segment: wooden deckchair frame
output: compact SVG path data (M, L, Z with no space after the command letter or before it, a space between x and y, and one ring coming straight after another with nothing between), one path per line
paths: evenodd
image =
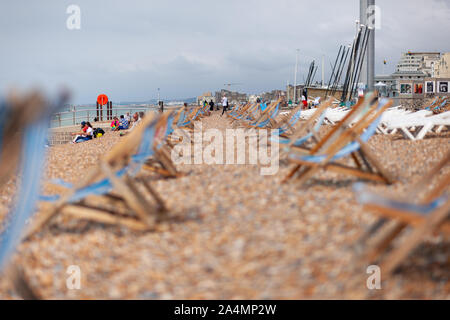
M301 151L306 150L307 154L314 154L319 151L323 149L327 143L330 143L338 137L341 132L343 132L358 115L361 111L365 103L367 103L367 99L363 98L359 99L357 103L347 115L335 126L323 137L320 140L316 141L316 145L311 149L303 148L298 148L294 151ZM301 169L301 165L297 164L283 180L283 183L285 183L290 179ZM302 137L307 132L303 131L299 131L294 137L288 147L294 152L293 145L297 139ZM304 128L310 130L311 126L313 122L319 115L320 107L316 112L314 118L308 120L307 126ZM330 107L333 103L333 98L331 98L327 101L327 105L331 100ZM335 137L333 140L333 135Z
M291 135L286 134L286 132L280 135L280 137L291 140L286 146L281 149L280 153L280 157L283 158L294 148L300 150L304 150L309 151L306 147L294 145L297 140L304 137L309 134L312 134L311 138L317 142L320 140L317 134L314 130L315 122L318 121L321 116L331 104L333 100L329 99L319 105L311 116L297 128L295 127L300 124L293 125L295 126L290 126L292 133ZM301 105L293 110L292 116L299 110L297 109L302 109Z
M164 203L151 186L142 179L133 179L126 174L120 178L115 175L116 171L126 166L130 161L131 157L137 150L139 146L145 130L149 125L153 125L156 120L155 116L151 114L147 114L141 122L139 126L111 149L104 158L100 160L98 165L87 173L85 177L78 182L75 187L68 190L53 204L47 210L36 216L26 232L24 238L28 239L50 222L55 216L62 213L66 213L77 218L93 220L102 223L116 225L122 225L135 230L146 231L152 229L156 223L162 219L167 211ZM87 186L106 177L111 181L113 188L120 196L112 193L99 197L107 199L113 198L120 203L132 210L136 216L135 218L129 218L121 217L117 212L103 208L86 204L84 200L74 203L68 203L69 199L74 195L77 190ZM147 200L146 196L150 196L155 201L155 205L151 203Z
M12 107L11 112L8 116L9 120L5 125L4 129L4 133L8 133L8 136L3 135L2 144L2 150L9 150L6 152L0 152L0 163L3 163L0 167L0 184L2 184L8 180L15 171L19 162L20 154L22 150L22 145L21 141L23 132L26 127L35 120L42 111L45 103L44 98L37 92L32 92L28 95L24 97L20 96L18 92L13 92L6 98Z
M249 115L257 108L258 104L259 103L253 103L255 104L248 103L241 109L239 111L237 115L232 115L227 113L227 116L231 117L233 120L232 119L232 124L233 124L238 121L241 121L242 119L246 114Z
M169 141L169 137L164 137L168 124L168 120L172 113L173 112L166 112L161 118L156 126L156 130L159 131L159 134L155 136L153 147L155 153L154 156L147 160L144 165L143 169L155 172L167 178L174 178L178 177L182 175L177 169L171 158L171 150L173 147L172 143ZM178 119L180 112L174 117L173 126L176 122L175 119L178 115Z
M258 128L258 125L264 121L266 121L270 115L281 101L281 98L276 101L271 103L264 111L262 111L258 118L255 121L251 121L241 120L244 124L246 128ZM273 122L270 124L273 125Z
M198 120L198 117L195 119L192 118L197 114L201 107L197 107L191 108L189 111L187 108L183 107L185 109L183 109L186 113L186 117L185 122L189 122L188 124L178 128L180 128L190 131L194 130L194 121Z
M289 111L289 113L280 117L281 119L274 120L273 122L272 129L282 129L283 125L288 127L284 135L288 135L287 131L293 132L292 131L294 130L295 124L293 126L289 123L292 118L300 111L302 110L302 106L299 106Z
M319 105L319 106L310 118L305 121L299 128L295 130L293 134L289 136L285 135L281 135L282 137L289 138L291 141L287 146L288 149L295 148L294 143L299 139L303 137L311 132L313 133L313 138L319 143L319 138L313 130L315 123L326 110L327 108L331 106L333 99L329 99Z
M243 105L239 106L238 104L236 105L234 110L232 109L231 108L231 112L227 113L227 116L233 118L234 118L233 111L238 114L243 110L245 110L251 106L253 104L250 102L248 102Z
M357 242L356 246L359 251L366 246L364 254L360 258L363 262L374 263L381 259L383 255L386 255L381 264L382 272L387 275L392 274L415 248L422 242L425 237L439 231L450 235L450 199L447 202L429 215L425 216L419 214L415 212L395 209L372 203L364 205L364 208L380 216L376 222L363 234ZM411 201L417 198L424 186L434 177L438 175L441 169L450 163L450 151L446 156L427 174L409 190L409 194L405 201ZM426 197L423 199L423 203L428 203L440 196L450 184L450 174L448 174L430 191L425 193ZM398 248L386 253L388 248L399 235L409 226L415 229L402 243ZM387 223L391 221L395 222L392 225ZM371 241L370 246L366 244Z
M26 96L22 96L17 92L13 92L7 99L9 105L11 105L10 113L7 115L8 121L3 129L3 134L0 159L0 185L3 185L16 172L17 166L20 161L23 143L23 133L26 127L35 121L38 116L44 112L44 107L47 103L39 92L32 92ZM15 292L21 297L26 300L38 300L42 297L33 289L22 268L9 262L4 267L3 274L10 279ZM5 139L5 133L9 134Z
M324 137L309 153L314 156L320 152L327 155L326 159L319 163L314 163L297 159L290 159L290 161L297 164L296 166L282 182L286 182L291 178L299 171L298 183L302 184L318 171L322 169L340 173L353 175L360 178L378 182L391 183L393 180L389 173L385 170L367 146L359 137L365 129L383 113L386 109L392 105L392 101L388 101L383 107L377 110L375 108L378 102L374 104L369 112L363 114L361 118L353 127L345 126L347 122L354 119L358 114L358 110L363 110L360 105L354 108L355 111L346 117L338 127L333 129L331 133ZM356 166L354 167L332 162L331 160L337 152L352 141L357 141L360 145L358 152L354 152L350 155ZM361 162L358 158L362 158Z

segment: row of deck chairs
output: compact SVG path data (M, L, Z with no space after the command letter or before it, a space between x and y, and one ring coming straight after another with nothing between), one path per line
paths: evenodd
M339 173L350 174L365 179L379 182L392 183L393 179L390 175L382 166L380 162L373 154L367 144L370 137L374 135L382 114L393 102L385 99L372 101L369 96L365 99L361 99L346 115L346 116L325 135L321 138L315 137L315 142L312 146L308 147L299 146L294 144L288 154L288 160L296 165L283 181L286 182L297 175L300 183L304 183L321 169L335 171ZM314 117L324 117L323 113L327 111L319 107L316 111ZM339 161L339 160L349 157L353 165L349 164L345 164ZM329 107L325 102L324 106ZM314 136L313 132L309 133Z
M237 124L243 126L247 128L272 128L277 124L275 120L280 112L280 107L281 99L278 100L267 105L266 103L248 103L242 106L237 105L227 114L232 120L233 125Z
M375 94L369 94L349 110L345 110L345 115L325 135L321 136L319 130L331 108L332 100L322 103L317 109L301 111L300 117L305 116L307 120L291 130L288 135L280 139L288 159L294 166L283 181L288 182L297 175L296 183L303 185L320 170L328 170L351 175L367 180L389 184L396 182L390 173L382 166L382 162L373 155L366 142L375 134L388 109L391 110L392 101L384 99L374 99ZM363 183L355 183L354 188L357 198L364 206L365 210L373 212L380 217L359 240L356 246L360 261L365 264L380 263L383 274L387 276L397 270L413 250L428 236L436 232L450 233L450 202L446 193L450 184L450 178L448 174L442 177L435 187L422 197L424 186L437 177L444 167L450 164L450 153L416 185L409 192L409 197L403 200L386 198L370 192ZM402 243L397 241L408 229L414 229ZM422 198L422 202L416 202Z
M17 207L10 215L10 221L1 236L0 255L0 263L17 283L23 297L33 297L28 288L21 272L7 263L19 242L31 239L36 234L55 221L57 216L63 215L110 225L121 225L133 230L142 231L154 230L158 223L166 218L167 209L163 200L147 180L138 175L145 169L154 168L157 161L159 172L170 174L172 167L174 176L180 176L170 159L170 150L172 146L168 138L175 129L184 128L198 117L197 112L183 109L177 112L168 112L162 115L154 113L147 114L136 128L126 136L98 161L96 165L74 185L63 181L46 181L51 184L57 184L64 187L64 191L59 194L41 195L41 176L45 155L44 147L48 130L48 120L56 108L39 100L39 108L36 108L35 97L31 97L27 103L27 114L41 111L40 116L23 124L24 133L22 140L3 140L0 177L3 182L12 169L7 165L18 161L9 162L12 156L22 160L22 180L28 183L23 183L17 198ZM1 111L6 116L11 108L2 106ZM16 148L23 145L22 154ZM37 206L40 214L33 215ZM14 115L20 116L17 106ZM7 128L2 133L12 131ZM11 115L2 119L11 119ZM29 111L33 107L33 112Z
M419 111L406 110L400 107L390 107L384 112L376 131L377 134L393 135L399 133L403 135L404 137L413 141L417 140L421 140L431 133L438 134L446 130L450 127L450 110L437 114L432 111L437 108L441 108L447 104L447 99L440 99L436 98L436 102L431 104L436 106L432 108L428 107ZM351 109L346 107L338 107L336 108L329 108L324 116L324 124L335 125L344 119ZM302 112L302 119L308 119L314 113L314 109L310 110L306 110Z
M27 100L16 102L17 106L31 105L37 113L30 112L31 117L18 121L24 134L18 136L17 140L3 139L1 162L0 181L4 181L12 172L11 168L3 170L10 161L5 161L10 157L21 158L22 180L30 182L21 185L17 206L10 216L10 221L2 235L0 250L0 265L5 266L18 243L22 240L30 239L62 214L112 225L121 225L140 231L153 230L158 223L166 218L167 209L163 200L147 181L139 177L139 171L149 165L149 159L160 156L157 151L164 147L171 148L172 142L168 138L175 128L188 126L200 116L199 108L191 110L182 109L176 113L169 112L163 115L147 114L141 124L106 154L90 172L74 185L66 185L66 190L58 195L40 196L40 174L43 164L45 139L48 127L48 115L57 108L33 96ZM330 170L382 183L393 183L394 180L371 151L366 142L374 135L385 111L392 106L392 101L384 99L378 100L371 93L350 109L344 118L325 134L320 134L320 128L331 105L331 100L322 103L305 122L299 122L302 111L296 108L280 119L271 119L278 106L272 104L263 108L250 104L234 108L229 116L244 124L262 123L269 118L267 125L280 130L280 139L283 143L285 155L294 167L284 181L297 177L302 186L320 170ZM394 201L372 194L359 184L355 186L357 195L366 208L380 214L381 218L358 243L364 245L375 234L383 231L384 238L371 249L366 251L370 260L378 258L397 235L409 226L415 227L414 238L393 252L394 257L387 260L386 271L393 272L411 251L429 232L442 231L448 232L449 203L448 196L443 193L448 186L450 177L446 176L443 182L436 187L422 204ZM422 185L449 163L450 154L422 181ZM26 283L15 268L10 268L15 275L16 283ZM40 199L41 213L32 218L32 213ZM388 221L392 221L396 224L385 232ZM1 107L1 111L6 116L11 108ZM353 163L352 167L342 160ZM410 193L417 192L420 185ZM14 113L19 119L21 113Z

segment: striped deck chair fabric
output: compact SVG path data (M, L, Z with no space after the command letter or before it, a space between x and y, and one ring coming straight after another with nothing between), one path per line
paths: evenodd
M47 138L50 125L51 114L60 109L67 100L68 96L64 92L54 105L49 103L34 105L35 111L40 111L39 115L23 129L22 147L19 171L21 176L14 206L9 215L9 222L6 227L1 236L0 255L0 268L4 267L20 242L22 236L27 222L32 216L36 208L40 193L42 175L45 159ZM9 112L7 105L2 104L1 109L1 113ZM1 134L0 139L0 143L4 146L4 132L0 129ZM6 120L10 121L10 118L2 118L2 122Z

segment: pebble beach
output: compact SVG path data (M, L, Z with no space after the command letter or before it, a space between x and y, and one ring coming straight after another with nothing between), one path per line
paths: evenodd
M352 186L359 179L339 174L320 172L304 186L299 186L294 179L285 184L280 183L293 166L282 159L276 175L262 176L258 165L176 165L183 176L173 179L163 179L155 173L142 171L141 176L148 180L166 203L169 218L151 232L135 232L124 227L110 226L60 215L50 225L19 247L13 261L22 267L32 287L45 299L450 299L450 242L439 235L431 237L404 262L396 274L385 280L381 290L369 291L366 286L366 266L355 255L354 243L377 217L357 202ZM369 188L381 194L400 198L407 195L408 189L445 156L450 149L450 135L448 131L417 141L410 141L399 135L374 135L368 144L383 165L397 181L391 186L369 183ZM118 132L108 132L101 138L78 144L64 144L48 148L45 179L57 178L74 183L121 139ZM16 184L13 179L0 189L0 221L6 221ZM215 128L222 131L232 127L230 119L217 111L201 120L203 129ZM68 290L66 284L67 268L73 264L81 269L81 290ZM0 276L0 299L18 299L8 279ZM45 193L55 193L61 189L45 186Z

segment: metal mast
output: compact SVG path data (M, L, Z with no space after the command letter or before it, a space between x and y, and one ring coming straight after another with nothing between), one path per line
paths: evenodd
M367 24L367 12L368 0L360 0L360 24L366 26ZM368 76L367 69L368 66L367 61L367 54L366 52L362 66L360 77L360 82L367 84L367 74Z

